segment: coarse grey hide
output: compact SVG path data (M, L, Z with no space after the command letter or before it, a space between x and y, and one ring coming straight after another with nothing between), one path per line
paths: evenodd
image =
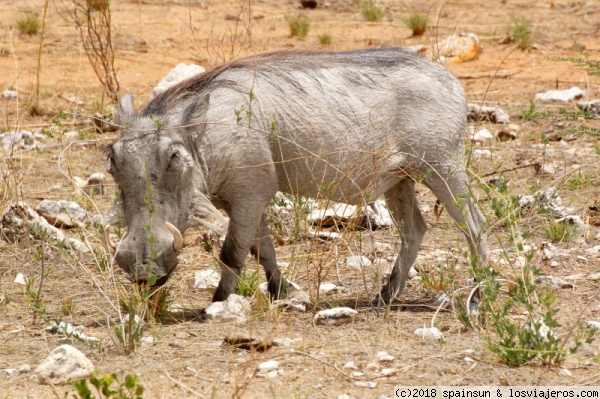
M232 293L248 253L252 253L264 267L273 299L285 295L287 284L278 267L266 220L265 209L277 191L362 205L383 195L402 233L402 246L389 281L382 289L379 302L388 303L402 291L426 229L426 223L418 207L415 192L415 179L423 183L432 191L465 233L473 257L482 265L487 258L484 218L469 194L468 179L463 160L467 105L463 87L445 68L400 48L383 48L344 52L274 52L239 60L196 76L169 89L149 102L139 114L134 111L132 95L121 98L119 109L122 137L110 150L110 171L119 187L128 234L117 246L116 261L136 282L164 283L177 264L177 252L182 246L181 234L190 226L223 208L231 219L220 257L222 277L212 301L223 301Z

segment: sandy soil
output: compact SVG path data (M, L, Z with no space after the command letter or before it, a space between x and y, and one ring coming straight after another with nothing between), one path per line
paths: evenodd
M10 376L1 370L29 365L34 369L64 338L45 331L46 324L32 310L31 296L13 281L18 273L35 278L34 290L45 273L41 294L47 319L67 321L85 327L84 334L100 338L103 350L75 342L101 373L138 374L146 390L145 398L226 397L261 398L332 398L346 392L351 398L392 397L394 385L598 385L600 349L597 343L585 344L560 367L546 367L535 361L519 368L510 368L486 349L484 337L460 324L452 310L435 315L435 324L446 336L442 342L415 339L414 329L432 324L438 292L417 280L410 282L398 305L388 311L367 306L373 292L372 274L346 270L338 261L357 251L373 258L372 239L389 243L394 247L383 254L390 257L400 246L395 231L349 232L339 247L311 242L305 235L277 247L280 259L291 262L285 273L316 297L318 264L325 264L325 281L342 282L349 288L346 293L321 296L315 306L325 308L344 304L360 311L352 324L332 327L313 326L311 313L263 311L257 304L249 321L242 326L193 321L188 315L207 306L213 291L193 289L194 271L216 267L213 256L202 248L200 231L189 231L179 267L169 283L172 317L149 323L143 335L154 340L125 355L114 342L106 320L117 318L118 301L111 272L98 266L105 253L96 230L88 228L67 234L86 238L95 253L82 255L61 252L49 244L25 237L17 244L0 241L0 398L63 397L72 387L39 385L28 372ZM600 4L593 1L464 0L443 3L412 1L378 1L386 13L380 22L365 22L355 0L330 0L314 10L299 10L298 2L262 0L248 4L237 1L119 0L111 1L117 75L121 93L133 92L140 107L158 81L179 62L196 63L208 69L238 57L266 51L296 49L339 50L381 46L409 46L431 43L457 32L474 32L484 49L477 60L447 66L465 86L470 102L502 107L518 127L516 141L482 144L493 156L470 163L476 176L500 173L509 180L508 195L531 194L540 188L557 187L563 202L590 226L585 234L571 241L554 243L564 253L553 267L535 250L532 262L545 273L565 279L571 277L577 288L555 290L561 326L555 333L573 343L573 332L591 320L600 320L598 286L600 254L586 251L599 243L598 183L598 121L559 113L561 108L576 113L575 102L552 104L535 102L535 93L577 86L586 91L588 99L600 99L600 77L557 57L580 57L582 47L592 60L600 59ZM66 13L67 1L49 3L43 46L38 64L40 35L28 36L14 28L15 22L26 11L42 12L44 1L0 1L0 89L18 89L19 100L0 99L0 130L49 128L60 109L69 113L62 127L36 150L1 154L0 213L19 200L35 206L43 199L74 199L92 215L108 208L116 188L109 183L104 193L87 200L75 192L71 178L105 171L107 145L118 138L118 132L96 134L88 116L98 112L110 114L112 108L86 57L75 26ZM445 213L438 221L432 211L435 200L424 187L419 189L419 200L430 209L425 214L430 227L417 262L426 271L457 263L452 272L461 287L469 274L462 253L467 243ZM502 274L510 275L516 247L482 190L474 188L490 224L489 245L493 253L507 247L511 263L495 265ZM274 347L263 353L223 346L224 336L252 336L267 340L282 338L297 339L290 346ZM511 23L521 19L530 20L535 28L535 48L522 52L513 43L499 44ZM515 224L521 232L527 232L526 243L538 249L547 240L548 217L534 212ZM428 14L437 33L413 38L404 21L413 10ZM312 25L306 38L291 37L287 19L297 15L307 15ZM271 379L257 374L256 365L271 359L279 361L281 373ZM39 73L40 92L39 115L29 113ZM533 163L553 164L553 174L536 173ZM494 135L504 127L481 121L474 129L488 128ZM333 39L330 45L320 45L318 37L326 33ZM520 116L534 107L537 117L527 121ZM357 387L356 381L373 381L376 388ZM378 361L379 351L387 351L394 360ZM118 285L128 287L120 272L116 271ZM355 362L358 370L342 368L349 361ZM75 142L62 131L76 131ZM572 182L577 176L584 176L582 184ZM524 319L524 314L513 314L515 320ZM382 369L396 369L387 376ZM250 271L257 266L249 260Z

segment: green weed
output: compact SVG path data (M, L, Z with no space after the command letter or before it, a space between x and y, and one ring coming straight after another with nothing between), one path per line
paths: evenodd
M96 370L88 380L81 380L71 384L76 393L72 396L78 399L142 399L145 389L141 384L139 376L133 375L127 375L124 381L120 382L116 373L112 373L99 377L98 373ZM95 395L88 384L88 383L97 390ZM117 387L112 387L114 382ZM65 396L68 397L68 392Z
M31 35L36 35L40 28L40 23L38 14L33 12L27 12L16 21L16 26L19 32L24 34Z
M508 29L508 35L514 39L517 44L518 48L522 50L526 50L532 48L535 40L534 28L531 22L523 19L523 20L514 21Z
M326 33L323 34L318 36L319 43L322 45L330 45L332 41L332 39L330 35Z
M427 25L427 16L416 13L412 13L409 17L405 22L408 28L411 29L413 36L419 36L423 35L426 31Z
M370 22L375 22L380 21L383 17L384 13L382 9L375 4L372 0L367 0L369 1L364 2L362 6L361 12L364 19Z
M302 37L306 37L310 29L310 22L307 16L297 16L289 20L289 24L290 32L292 36Z

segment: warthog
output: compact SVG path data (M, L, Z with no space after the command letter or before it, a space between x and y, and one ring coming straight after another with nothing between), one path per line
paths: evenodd
M235 61L184 81L154 98L138 113L134 112L132 95L127 94L120 100L119 113L122 135L110 150L110 171L119 187L128 233L117 249L116 261L136 282L147 282L152 274L152 283L163 284L175 268L183 234L188 227L220 208L231 217L220 256L222 276L212 301L223 301L233 292L248 253L252 253L265 269L270 294L274 299L286 293L287 283L277 266L275 252L266 221L266 208L277 191L310 197L324 196L335 201L364 204L383 195L402 233L402 245L389 281L382 289L379 300L388 303L403 290L408 272L415 259L427 226L415 199L415 181L422 182L431 190L464 232L472 253L480 263L485 263L487 255L483 216L469 194L468 179L463 161L467 107L464 90L455 77L443 67L400 48L383 48L344 52L274 52Z

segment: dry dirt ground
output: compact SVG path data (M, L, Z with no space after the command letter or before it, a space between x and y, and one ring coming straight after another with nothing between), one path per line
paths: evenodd
M372 258L371 240L387 242L399 250L399 237L392 231L348 232L338 244L318 244L307 239L303 224L296 240L278 245L280 258L289 262L286 274L310 292L316 302L317 268L325 270L324 280L347 285L347 293L319 297L317 306L323 308L344 304L360 311L352 324L331 327L313 326L313 313L263 311L258 304L248 322L240 326L188 320L182 309L202 309L208 305L213 291L193 289L194 271L217 267L212 256L198 242L201 231L188 231L179 267L169 283L172 316L161 322L149 322L143 335L154 339L126 355L115 341L107 320L118 320L118 301L111 272L99 266L105 254L96 231L88 227L68 234L87 239L95 255L60 253L53 245L25 237L17 244L0 241L0 398L63 397L71 386L41 386L26 373L9 376L1 370L29 365L34 369L63 338L43 330L46 325L33 311L32 296L13 281L19 272L35 281L32 289L37 292L41 273L45 275L40 298L45 307L44 319L66 321L85 327L84 333L101 339L102 349L75 342L101 373L138 374L149 398L219 397L330 398L346 393L352 398L393 396L393 385L600 385L600 348L597 342L585 344L559 367L542 366L537 360L512 369L485 348L484 334L463 327L452 310L437 313L434 323L445 334L443 341L423 341L413 336L414 329L432 324L435 309L436 285L411 280L400 302L407 305L386 310L367 306L374 291L373 271L352 272L339 262L353 252ZM514 226L533 249L532 263L545 273L575 282L577 288L556 290L559 327L554 333L570 342L589 320L600 320L600 303L597 296L600 254L586 251L599 243L599 176L598 121L559 112L560 108L576 113L575 103L543 104L535 101L535 92L580 86L591 100L600 98L600 78L567 61L556 61L552 57L579 57L583 47L591 59L600 60L600 5L597 1L545 0L471 0L442 2L378 1L386 13L380 22L364 22L357 0L330 0L315 10L299 10L297 0L261 1L172 0L112 0L115 64L122 93L133 92L140 106L156 83L179 62L196 63L208 68L234 58L265 51L294 49L339 50L381 46L408 46L432 42L456 32L472 32L479 36L484 51L477 60L447 66L464 84L470 102L503 107L519 127L517 141L484 143L492 157L470 161L474 177L501 173L509 181L507 197L556 186L564 203L589 226L586 232L573 240L554 243L563 254L552 268L536 249L548 238L549 216L535 211L522 217ZM26 36L14 28L16 20L27 11L43 12L43 0L1 1L0 6L0 89L18 89L20 100L1 100L1 130L48 128L60 110L69 112L63 126L37 151L18 151L1 154L0 213L19 200L35 206L43 199L76 200L93 216L108 207L116 187L109 184L104 194L87 199L76 194L71 179L106 170L106 145L117 139L118 133L95 134L86 115L111 111L78 38L77 30L64 11L69 2L50 1L39 68L40 35ZM418 195L430 226L417 263L438 281L452 274L463 288L468 274L462 253L467 245L462 235L444 212L438 221L432 211L435 199L422 187ZM477 186L473 189L489 222L489 247L498 260L500 247L507 250L508 261L493 263L504 276L511 276L517 255L511 231L492 209L492 201ZM263 353L222 346L225 335L256 336L266 339L285 338L296 340L288 347L274 347ZM517 50L514 43L499 44L511 22L527 19L535 26L535 50ZM414 38L403 22L412 10L428 13L438 33ZM301 14L308 16L312 26L306 38L291 37L287 19ZM281 374L269 379L255 373L258 364L270 359L279 361ZM41 116L29 112L39 69ZM553 165L554 173L540 173L528 165L536 162ZM319 44L318 36L327 33L333 38L329 47ZM495 135L501 127L481 122L474 129L487 128ZM386 351L395 358L385 363L377 359L379 351ZM125 291L130 286L116 270L116 283ZM374 381L375 388L357 387L356 381ZM62 134L63 130L79 132L72 141ZM522 112L533 109L533 119L521 119ZM439 268L455 265L443 278ZM68 100L75 95L83 102L80 106ZM342 367L353 360L358 370ZM526 314L510 314L516 322ZM396 369L386 376L382 369Z

